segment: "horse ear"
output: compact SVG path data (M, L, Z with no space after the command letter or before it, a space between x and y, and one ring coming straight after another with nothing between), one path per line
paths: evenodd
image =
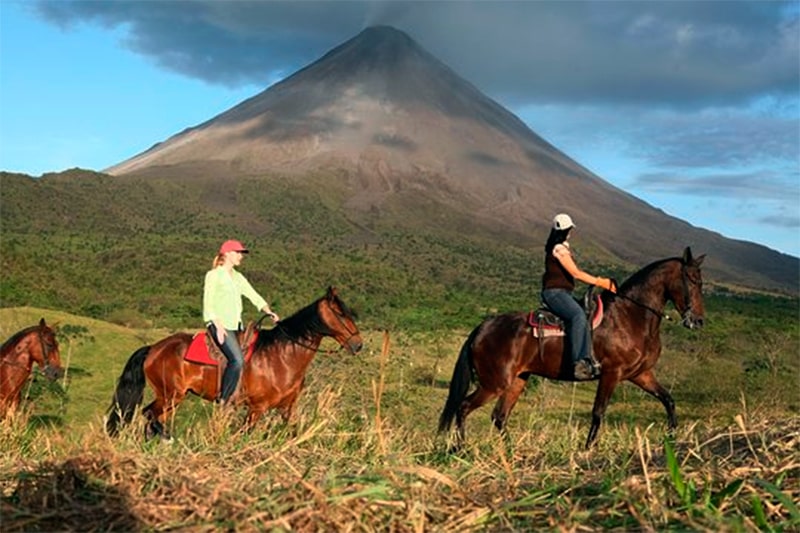
M332 299L337 296L337 291L336 287L332 285L328 287L326 296L328 299Z
M39 327L45 327L46 325L45 320L42 316L41 320L40 318Z
M702 263L706 256L706 254L703 254L694 260L694 266L695 266L699 267Z
M693 261L691 249L688 245L684 251L683 257L682 260L685 265L693 264L692 263Z

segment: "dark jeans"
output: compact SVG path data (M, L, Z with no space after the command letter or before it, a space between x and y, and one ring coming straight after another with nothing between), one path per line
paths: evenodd
M553 312L564 320L566 336L570 347L573 365L584 358L590 358L591 350L591 338L584 310L568 290L560 289L548 289L541 292L542 299Z
M241 348L238 342L236 330L226 330L227 334L224 343L220 344L217 339L217 329L213 323L208 325L208 329L214 341L218 346L227 360L227 364L223 375L221 389L220 400L225 403L235 391L238 385L242 371L244 358Z

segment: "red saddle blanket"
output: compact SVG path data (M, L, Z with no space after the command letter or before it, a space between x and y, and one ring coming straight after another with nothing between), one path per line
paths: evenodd
M195 334L189 347L184 356L185 360L195 363L215 366L219 365L219 361L210 356L206 340L206 332L202 331ZM245 362L249 362L254 350L257 335L254 334L244 354L244 358Z
M559 318L559 323L550 323L543 321L537 320L537 314L543 311L548 314L555 316L552 311L539 309L531 311L528 316L528 324L534 337L560 336L564 335L563 323ZM599 295L594 297L596 305L594 313L591 319L591 330L596 329L602 321L604 313L603 302Z

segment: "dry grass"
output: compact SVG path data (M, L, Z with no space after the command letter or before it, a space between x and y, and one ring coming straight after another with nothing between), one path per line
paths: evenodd
M235 433L236 415L218 416L187 429L173 443L141 442L139 428L131 429L115 442L104 435L99 425L78 436L56 431L26 431L24 415L1 426L2 460L0 482L4 531L99 530L203 530L386 531L435 531L556 529L570 531L605 529L646 530L680 529L756 531L765 524L787 530L800 527L795 502L800 500L800 418L773 420L745 413L725 427L700 428L700 423L680 430L674 440L679 478L696 488L696 497L681 497L658 430L637 426L611 428L594 451L580 451L584 425L540 420L527 430L504 437L491 433L478 434L459 457L443 453L445 443L430 437L428 428L398 427L376 415L357 426L341 416L339 390L325 389L309 404L294 427L268 426L251 435ZM732 493L717 498L731 483L740 483ZM753 509L760 505L763 518Z
M693 401L688 394L701 388L699 369L726 362L669 352L660 364L662 379L676 394L680 426L672 439L664 439L665 416L659 403L627 385L615 395L595 449L583 451L594 384L532 383L510 418L507 435L499 435L489 423L490 405L468 418L468 443L460 455L447 454L448 440L435 435L436 420L444 403L453 357L464 337L464 332L386 335L366 331L364 351L358 356L318 356L313 363L294 425L286 427L273 416L247 435L238 432L244 413L217 412L211 404L198 401L183 404L172 421L174 442L143 441L142 420L138 420L115 441L104 435L101 414L111 397L113 378L102 377L106 352L75 354L85 373L70 372L65 414L58 425L46 425L47 391L16 418L0 423L0 513L3 531L101 530L282 531L584 531L602 530L783 531L800 530L800 420L793 391L760 395L760 386L731 401L718 394L712 402Z

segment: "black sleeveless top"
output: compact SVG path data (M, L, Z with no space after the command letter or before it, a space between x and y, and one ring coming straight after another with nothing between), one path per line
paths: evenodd
M545 255L545 271L542 280L542 286L543 290L552 289L564 289L571 292L575 289L575 282L574 278L562 265L552 252Z

